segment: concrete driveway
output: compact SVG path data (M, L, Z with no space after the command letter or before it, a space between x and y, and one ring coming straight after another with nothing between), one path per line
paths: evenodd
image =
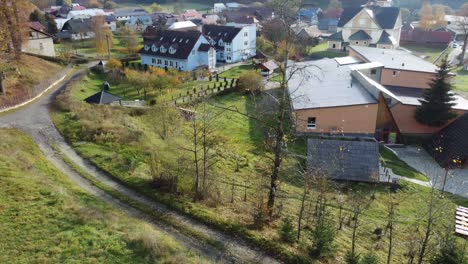
M412 146L407 146L403 148L393 148L393 149L401 159L414 168L428 176L437 189L442 189L446 171L438 165L435 161L424 149ZM455 170L450 170L447 176L445 187L445 191L468 198L468 169L457 169Z

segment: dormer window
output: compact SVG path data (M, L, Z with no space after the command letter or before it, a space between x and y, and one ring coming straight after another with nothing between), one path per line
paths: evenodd
M174 38L172 42L175 42L176 40L176 38Z
M153 44L151 48L153 52L157 52L158 48L157 46Z
M149 45L145 45L144 48L145 51L147 51L151 48L150 47Z
M163 37L161 37L160 40L161 41L165 38Z
M224 46L224 43L222 39L220 39L218 43L219 46Z
M179 43L182 43L183 39L181 38L179 41Z
M211 45L215 45L216 44L215 40L211 39L210 41Z
M167 49L163 46L160 47L160 52L162 53L166 53L167 51Z
M171 54L175 54L176 52L176 48L172 47L169 48L169 53Z
M189 39L187 39L185 43L187 44L189 41Z

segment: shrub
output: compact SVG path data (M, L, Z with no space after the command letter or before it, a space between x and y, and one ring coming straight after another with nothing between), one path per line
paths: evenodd
M336 233L335 232L335 228L334 224L328 216L328 214L324 211L318 219L317 223L311 234L311 239L313 243L313 246L310 252L311 256L317 257L325 255L331 253L334 249L334 241Z
M354 252L354 254L352 251L348 251L345 256L345 262L348 264L359 264L360 262L361 257L360 254Z
M430 263L435 264L468 264L468 259L465 255L464 249L459 246L453 238L454 237L448 237L444 242L439 250L433 258Z
M379 263L379 259L377 255L376 255L372 252L368 252L370 253L365 254L362 259L360 263L361 264L377 264Z
M282 224L279 230L278 231L280 237L282 241L286 242L291 244L295 242L297 237L297 231L296 231L292 222L292 218L291 217L287 217L282 220Z
M253 94L259 94L263 89L264 88L263 83L263 79L261 75L257 72L253 71L250 71L243 73L239 78L237 82L237 89L242 92L249 92Z

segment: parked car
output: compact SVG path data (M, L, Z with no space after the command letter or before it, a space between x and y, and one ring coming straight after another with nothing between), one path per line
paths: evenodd
M453 42L452 47L453 48L458 48L459 46L459 44L455 42Z

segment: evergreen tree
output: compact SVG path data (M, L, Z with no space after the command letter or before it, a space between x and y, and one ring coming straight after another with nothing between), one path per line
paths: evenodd
M464 248L460 247L452 236L448 236L442 244L440 249L438 253L434 257L431 261L431 264L468 264L468 256L465 256Z
M453 93L451 92L452 86L449 79L449 72L447 58L444 58L435 78L430 82L430 89L425 90L422 101L420 99L421 105L416 109L415 116L416 120L422 124L437 127L443 126L452 118L456 117L456 113L452 112L451 109L455 104L453 102L455 99Z

